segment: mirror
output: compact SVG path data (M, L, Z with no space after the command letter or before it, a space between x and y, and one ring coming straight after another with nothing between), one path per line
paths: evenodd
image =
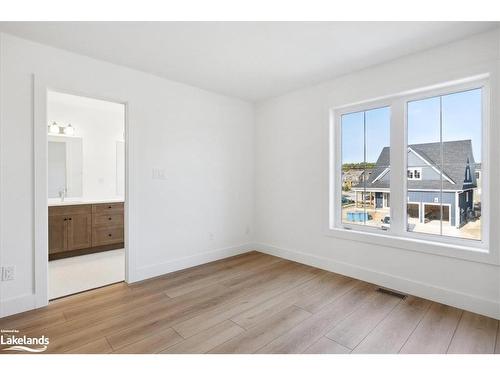
M48 198L59 198L64 193L65 197L74 198L82 197L82 164L83 154L82 139L78 137L54 136L48 136Z
M106 101L52 91L48 91L47 97L48 153L49 158L48 167L49 192L48 196L50 204L61 204L61 195L66 189L65 202L91 202L124 199L125 191L125 144L124 139L125 105ZM67 132L71 123L71 135Z

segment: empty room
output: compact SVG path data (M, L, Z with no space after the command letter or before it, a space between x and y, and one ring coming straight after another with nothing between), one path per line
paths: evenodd
M267 21L0 21L0 330L0 364L4 358L45 357L50 354L106 354L105 358L125 358L110 354L253 354L296 354L288 358L360 358L351 354L433 354L500 354L500 200L495 198L500 182L500 107L500 23L491 21L297 21L289 22Z

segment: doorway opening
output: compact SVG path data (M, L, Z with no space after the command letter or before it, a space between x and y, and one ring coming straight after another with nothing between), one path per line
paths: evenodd
M450 218L450 207L446 205L433 204L429 203L424 203L424 219L426 223L434 221L439 222L439 221L446 222L446 224L449 224Z
M48 218L48 300L55 299L111 284L124 281L126 261L124 226L125 226L125 112L124 104L48 90L47 95L47 186Z

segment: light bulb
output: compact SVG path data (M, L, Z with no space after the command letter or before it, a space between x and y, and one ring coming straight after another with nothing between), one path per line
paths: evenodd
M53 122L52 125L49 126L49 132L52 134L59 134L60 130L60 129L56 122Z
M64 129L64 134L69 135L74 135L74 126L73 128L71 124L68 124Z

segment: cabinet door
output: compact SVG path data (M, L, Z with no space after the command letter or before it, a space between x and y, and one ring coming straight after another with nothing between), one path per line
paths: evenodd
M91 240L91 214L74 214L69 216L67 222L67 250L74 250L88 248L92 247Z
M67 229L67 221L65 216L61 216L49 216L49 232L48 236L49 240L49 254L59 253L65 251L67 246L67 235L66 237Z

